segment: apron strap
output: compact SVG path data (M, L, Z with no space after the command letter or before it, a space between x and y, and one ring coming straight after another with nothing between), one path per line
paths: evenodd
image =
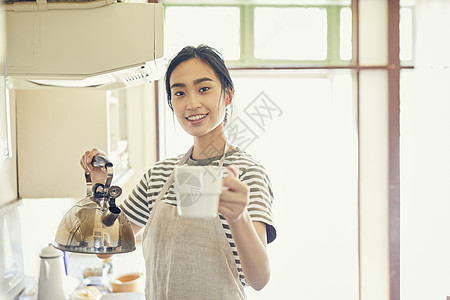
M224 153L219 162L219 167L222 168L225 157L225 155L228 150L230 146L229 142L228 141L227 139L225 145L224 149Z
M173 182L174 178L174 172L172 172L168 179L167 179L156 200L155 203L159 202L166 193L170 187ZM177 164L177 165L181 165L185 164L191 155L193 150L193 145L185 154L180 160Z

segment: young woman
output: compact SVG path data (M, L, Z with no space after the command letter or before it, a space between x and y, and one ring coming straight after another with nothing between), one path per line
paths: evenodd
M234 93L233 83L221 55L210 47L202 45L196 48L188 46L181 50L171 62L166 73L165 81L169 104L183 129L193 137L194 145L186 154L157 162L144 176L121 206L131 223L136 234L143 228L143 252L146 264L146 298L158 300L165 299L246 299L244 287L248 285L259 291L268 283L270 275L269 263L266 246L276 238L276 232L272 222L271 209L273 197L270 181L263 167L248 154L237 147L229 145L224 132L226 109L232 102ZM170 176L175 166L183 164L192 165L222 165L227 167L232 175L223 178L223 186L228 188L220 195L218 217L203 219L181 217L177 215L175 194ZM85 171L90 172L93 182L104 182L106 174L100 169L96 170L90 164L93 156L106 154L96 148L83 154L81 164Z

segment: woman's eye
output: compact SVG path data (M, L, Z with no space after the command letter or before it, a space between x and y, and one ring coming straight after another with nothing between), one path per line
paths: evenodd
M175 92L174 95L179 97L180 96L184 95L184 92L178 91L180 92Z
M201 89L200 87L200 92L205 92L209 90L211 88L207 87L202 87Z

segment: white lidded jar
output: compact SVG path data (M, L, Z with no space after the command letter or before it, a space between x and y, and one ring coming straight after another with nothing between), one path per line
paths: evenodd
M48 246L42 249L39 255L41 259L38 289L38 300L59 300L66 299L65 290L65 285L66 279L63 256L63 252L55 248L50 244Z

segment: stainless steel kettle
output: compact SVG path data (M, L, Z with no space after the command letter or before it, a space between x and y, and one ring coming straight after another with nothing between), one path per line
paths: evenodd
M64 216L59 225L55 236L54 247L61 250L73 252L99 254L108 254L125 253L135 250L135 242L134 233L130 223L122 211L117 207L115 202L116 198L120 196L122 192L121 188L117 186L111 186L113 175L113 165L105 156L94 156L91 164L95 167L105 167L107 171L107 178L104 184L96 183L93 187L89 173L85 173L85 177L87 186L87 194L85 198L77 202Z

